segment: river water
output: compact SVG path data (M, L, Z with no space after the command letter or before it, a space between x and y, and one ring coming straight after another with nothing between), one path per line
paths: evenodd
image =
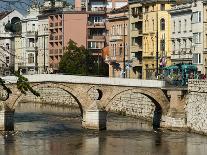
M167 130L157 133L152 130L152 126L148 122L133 118L109 113L107 118L108 122L106 131L98 131L82 129L81 126L81 118L79 109L73 109L57 107L45 106L40 104L22 103L17 108L15 112L15 135L0 135L0 155L207 155L207 136L184 132L172 132Z

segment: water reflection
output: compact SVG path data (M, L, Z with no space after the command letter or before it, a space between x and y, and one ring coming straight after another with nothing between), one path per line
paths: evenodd
M193 155L204 154L207 150L207 137L199 135L180 132L169 132L171 131L154 132L149 123L136 119L128 117L124 117L109 113L107 126L108 130L99 132L92 130L86 130L81 128L81 118L79 109L74 109L54 108L54 110L50 107L44 107L39 106L39 111L37 105L32 105L28 104L24 106L22 105L16 109L15 120L15 127L21 134L6 137L0 136L0 155L68 155L124 155L128 154L133 155Z

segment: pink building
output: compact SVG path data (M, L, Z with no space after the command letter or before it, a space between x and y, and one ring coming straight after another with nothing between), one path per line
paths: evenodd
M68 41L71 39L77 43L79 47L80 46L83 45L85 48L86 46L87 39L86 41L87 33L87 28L86 30L87 22L87 14L82 12L66 12L62 15L64 15L64 46L67 46Z
M49 15L49 31L50 35L49 40L49 47L48 45L49 53L49 65L51 69L52 67L54 71L58 71L59 63L63 54L63 50L65 46L67 46L68 41L71 39L77 43L79 47L80 46L82 45L86 47L86 36L87 28L86 30L87 20L87 15L86 13L71 11L69 12L62 12L51 15Z

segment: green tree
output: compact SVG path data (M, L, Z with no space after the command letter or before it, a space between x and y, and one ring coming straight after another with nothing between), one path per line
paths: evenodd
M77 45L78 44L71 40L70 39L66 48L65 47L65 52L59 64L59 68L60 72L69 74L94 75L104 76L108 76L108 65L105 63L104 62L101 56L100 55L98 59L97 56L93 56L89 50L87 50L82 46L78 47Z
M86 75L87 73L87 59L89 55L88 51L82 46L78 47L77 44L78 43L73 42L75 41L69 40L67 47L65 48L65 52L59 64L59 69L62 73L73 74L79 74Z

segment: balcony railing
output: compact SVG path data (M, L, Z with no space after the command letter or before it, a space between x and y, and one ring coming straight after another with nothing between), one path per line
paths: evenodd
M92 35L88 36L88 39L100 40L104 40L105 38L105 36L99 36Z
M105 7L89 7L89 10L87 11L96 12L104 12L108 9Z
M98 26L105 27L105 23L103 22L97 22L89 21L88 24L88 26L96 26L94 27Z
M124 36L120 35L114 35L109 37L111 38L108 40L113 41L122 40L122 37Z

